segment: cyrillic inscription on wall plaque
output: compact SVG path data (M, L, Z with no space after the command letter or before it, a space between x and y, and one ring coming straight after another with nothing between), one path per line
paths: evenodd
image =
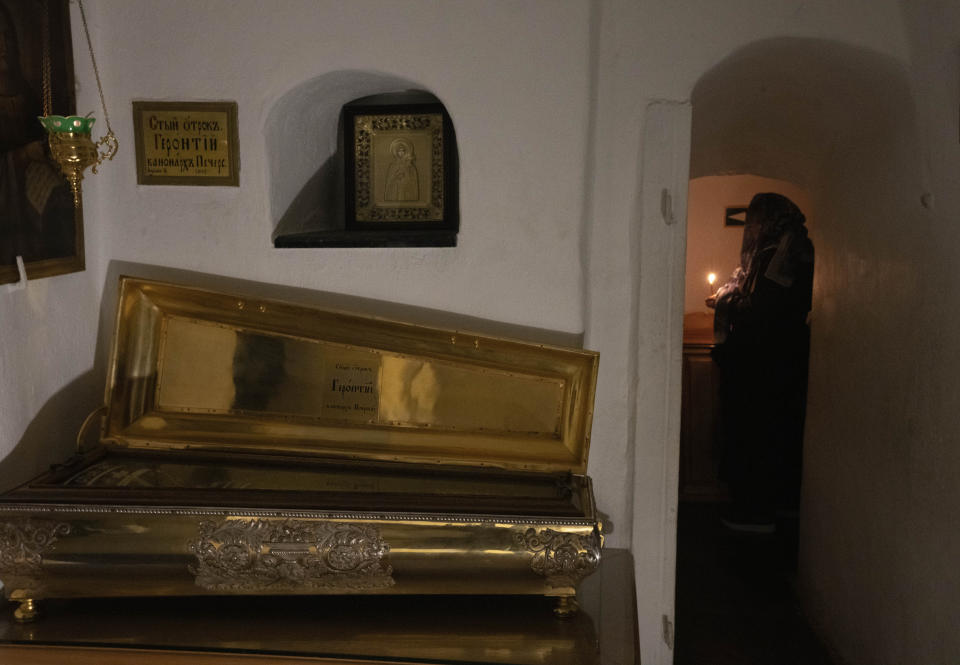
M238 148L237 107L235 102L142 102L133 102L138 183L150 185L209 185L238 186L239 152Z

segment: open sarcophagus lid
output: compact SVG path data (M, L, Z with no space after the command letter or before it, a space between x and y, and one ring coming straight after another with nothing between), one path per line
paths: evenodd
M121 282L101 444L0 498L0 574L7 597L20 602L18 618L33 619L37 600L50 597L236 594L539 594L557 597L559 613L573 611L577 584L599 564L602 537L586 468L598 356L593 352L528 343L123 277Z

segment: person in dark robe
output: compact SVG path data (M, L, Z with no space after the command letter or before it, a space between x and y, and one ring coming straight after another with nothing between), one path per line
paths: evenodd
M715 308L714 326L717 345L714 354L720 369L723 440L721 475L728 483L733 504L724 518L725 525L742 531L774 532L776 510L793 511L798 507L809 349L808 314L811 308L814 260L814 248L808 237L803 214L790 199L775 193L756 194L747 210L740 264L732 276L707 302Z

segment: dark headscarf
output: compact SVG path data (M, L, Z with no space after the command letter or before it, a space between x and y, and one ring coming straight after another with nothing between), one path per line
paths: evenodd
M714 325L716 341L723 343L731 329L734 308L744 309L751 306L750 299L756 290L761 279L767 279L784 288L790 288L800 274L810 270L813 262L813 249L807 237L804 215L794 203L786 197L775 193L760 193L753 197L747 210L741 252L740 264L730 279L718 292ZM807 311L809 311L809 297L807 297Z
M785 287L791 286L802 264L813 260L812 253L805 250L808 245L805 217L796 205L787 197L774 193L762 193L753 197L747 211L747 224L751 223L751 216L759 226L759 235L749 263L744 265L750 282L750 277L759 278L759 274L753 276L754 271L764 270L763 276ZM763 255L772 250L775 252L772 258ZM757 266L753 265L758 259L762 262Z

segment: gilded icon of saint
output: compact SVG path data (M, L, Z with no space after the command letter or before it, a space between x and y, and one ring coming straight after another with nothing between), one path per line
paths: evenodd
M396 138L391 143L389 149L394 159L388 168L386 175L384 201L403 202L416 201L420 199L419 176L415 161L413 144L407 138Z

